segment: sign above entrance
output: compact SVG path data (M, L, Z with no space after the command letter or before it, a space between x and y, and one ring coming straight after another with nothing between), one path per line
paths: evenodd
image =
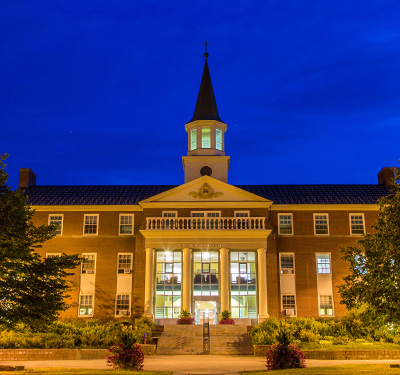
M187 244L182 244L183 247L190 248L209 248L216 249L225 248L229 248L233 245L229 243L185 243Z
M208 183L204 183L202 187L200 189L198 193L193 191L187 194L195 198L202 199L212 199L217 198L223 195L225 195L221 192L214 192L214 191Z

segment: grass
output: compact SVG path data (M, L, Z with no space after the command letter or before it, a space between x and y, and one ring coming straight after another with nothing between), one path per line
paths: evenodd
M240 373L243 375L268 375L272 374L281 375L396 375L400 373L400 368L390 368L390 364L373 364L371 365L345 365L339 366L317 367L313 367L302 369L290 369L274 371L267 371L254 372L246 371Z
M53 374L60 375L70 375L74 374L83 375L107 375L105 374L120 375L134 374L141 375L172 375L172 372L164 371L165 372L157 371L144 371L136 372L124 370L104 369L88 369L66 368L32 368L19 371L0 371L0 375L25 375L29 374L40 375L49 375Z

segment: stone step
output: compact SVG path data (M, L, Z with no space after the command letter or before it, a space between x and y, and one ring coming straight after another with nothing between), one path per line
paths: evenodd
M187 325L188 326L180 325L172 326L166 326L158 341L157 350L157 354L203 354L203 326ZM253 349L250 338L248 334L247 326L221 325L210 326L210 354L253 355Z

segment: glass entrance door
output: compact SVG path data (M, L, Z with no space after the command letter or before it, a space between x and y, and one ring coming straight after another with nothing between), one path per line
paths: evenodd
M215 301L202 301L198 300L200 301L195 301L195 324L199 324L202 325L204 321L208 317L210 325L211 324L217 324L218 320L217 306L217 302Z

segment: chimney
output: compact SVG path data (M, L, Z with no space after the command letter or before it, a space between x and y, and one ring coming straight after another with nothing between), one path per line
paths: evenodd
M36 174L29 168L20 168L20 172L19 185L20 188L27 188L31 186L35 186L36 184Z
M381 170L378 174L378 183L387 187L391 187L395 185L395 168L393 167L385 167L381 169Z

